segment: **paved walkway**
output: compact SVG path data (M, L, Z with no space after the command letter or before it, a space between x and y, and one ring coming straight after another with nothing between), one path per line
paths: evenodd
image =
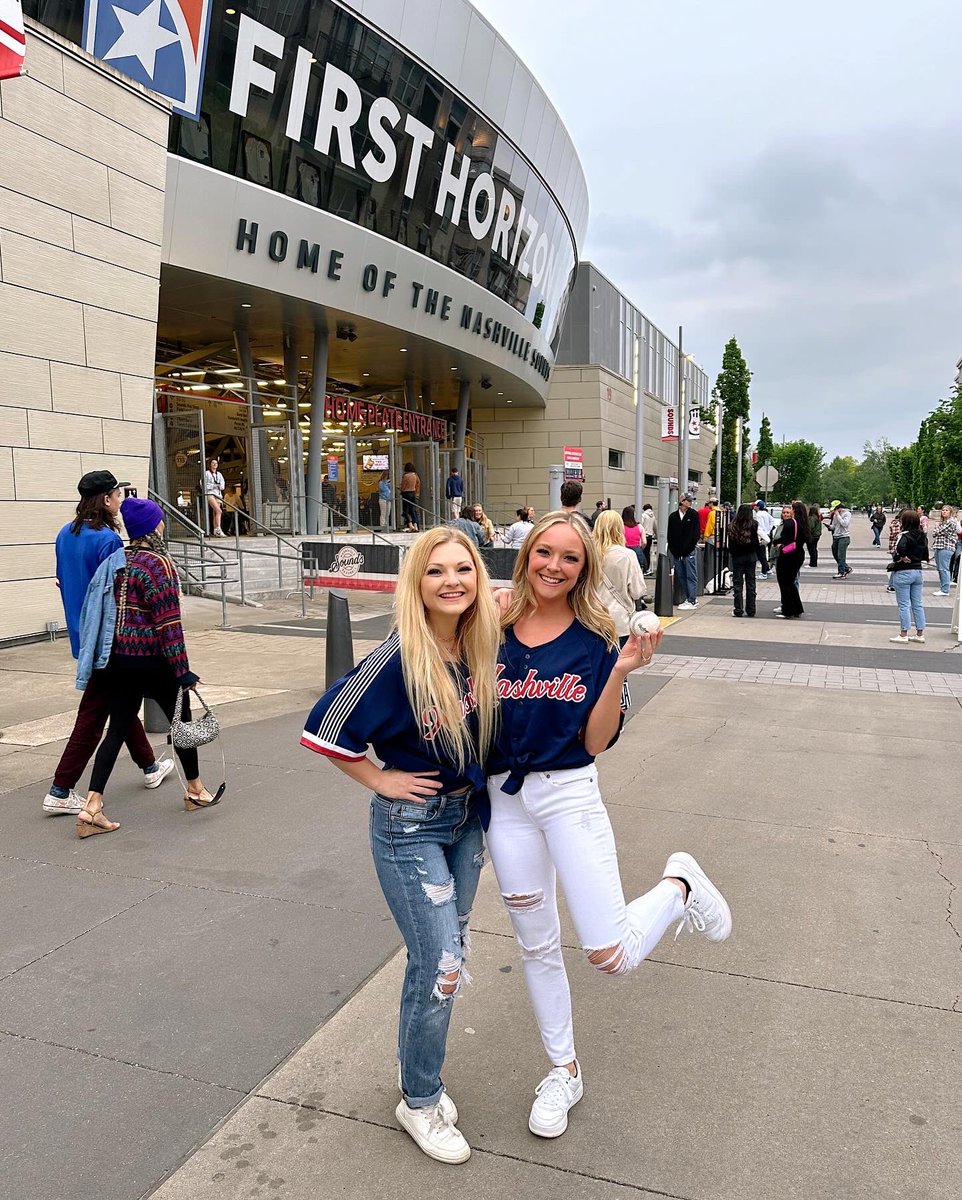
M710 869L732 902L736 932L722 947L685 936L664 942L634 976L613 980L589 971L568 922L564 926L587 1091L564 1138L548 1143L528 1134L525 1114L545 1065L526 1001L517 953L489 870L475 909L474 985L456 1003L446 1077L475 1153L462 1169L428 1162L394 1126L393 1036L402 956L369 862L365 794L295 745L303 714L323 685L323 607L301 624L294 605L230 612L237 629L220 631L218 606L187 602L191 655L218 701L229 765L229 795L215 812L185 814L174 781L146 793L129 761L120 764L108 801L120 833L79 843L68 820L41 818L38 808L76 701L64 642L0 652L0 1136L0 1194L23 1200L207 1200L405 1197L456 1188L466 1196L807 1200L811 1197L934 1200L957 1195L962 1166L956 1114L962 1030L962 855L957 797L959 653L945 623L931 631L926 647L890 647L895 609L864 521L856 517L855 582L819 582L823 570L802 573L805 621L733 620L724 596L673 622L655 667L633 681L634 715L617 747L599 761L628 895L650 886L672 848L689 847ZM385 597L352 599L358 654L384 635ZM774 584L761 584L760 613L777 603Z

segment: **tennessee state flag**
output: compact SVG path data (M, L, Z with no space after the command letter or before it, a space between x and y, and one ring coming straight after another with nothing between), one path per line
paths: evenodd
M19 76L23 71L26 45L21 0L0 0L0 80Z

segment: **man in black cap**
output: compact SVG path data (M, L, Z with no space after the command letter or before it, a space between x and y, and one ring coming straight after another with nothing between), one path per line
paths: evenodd
M72 655L78 658L80 617L89 582L102 562L123 545L118 515L126 483L119 482L111 471L99 470L86 473L77 484L80 497L75 518L61 529L56 540L56 575L62 598ZM47 815L77 814L86 802L74 789L103 733L109 713L109 697L100 684L99 673L95 672L83 694L71 736L58 764L53 783L43 801L43 810ZM171 759L157 760L140 721L136 720L128 733L127 746L134 761L144 772L147 788L158 787L174 765Z
M667 530L667 547L674 560L676 574L684 586L686 600L678 606L680 610L694 609L697 605L697 571L696 550L702 532L697 511L692 508L694 494L685 492L680 498L678 510L669 514Z

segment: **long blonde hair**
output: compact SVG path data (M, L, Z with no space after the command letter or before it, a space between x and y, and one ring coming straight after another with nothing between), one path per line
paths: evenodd
M402 668L407 696L416 716L433 709L439 719L438 741L461 771L476 758L482 764L492 743L497 719L496 661L502 633L487 571L472 539L458 529L439 527L422 533L410 546L401 565L396 592L396 621L400 642ZM474 747L464 713L460 691L429 623L419 588L427 567L438 546L456 542L475 566L478 596L458 622L457 635L460 656L471 679L478 717L479 747Z
M587 523L579 514L558 510L544 515L527 534L518 554L513 573L514 600L500 621L503 627L511 626L526 614L537 609L537 602L527 576L529 555L548 529L558 524L567 524L578 534L584 546L585 564L578 580L567 596L567 601L578 621L587 628L603 637L611 647L618 644L614 623L609 614L597 597L602 579L601 559Z
M593 530L593 535L600 556L603 561L609 549L614 546L626 547L624 519L615 511L607 510L601 512L595 522Z

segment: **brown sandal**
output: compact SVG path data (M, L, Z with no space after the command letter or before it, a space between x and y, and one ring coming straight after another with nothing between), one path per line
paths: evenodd
M105 815L102 809L92 812L85 807L78 813L76 825L77 837L82 838L116 831L120 826L120 822L111 822Z
M213 795L205 788L203 792L195 794L188 791L184 797L184 806L185 810L190 811L211 807L219 802L220 796Z

